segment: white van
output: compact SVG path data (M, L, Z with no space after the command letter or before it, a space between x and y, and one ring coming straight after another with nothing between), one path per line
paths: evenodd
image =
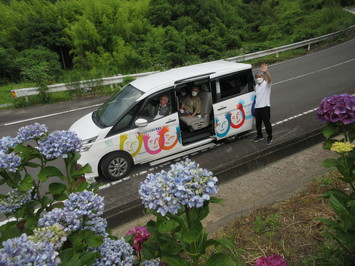
M84 116L72 125L70 130L75 131L83 141L83 146L79 163L83 165L89 162L94 172L89 175L95 177L101 175L110 180L117 180L126 176L134 164L161 162L182 156L213 145L216 140L233 138L238 134L251 130L254 120L250 110L255 97L254 88L254 82L251 64L234 63L221 60L178 68L140 78L127 85L115 94L97 110ZM198 115L191 117L185 116L179 111L182 99L181 90L191 91L194 86L200 90L198 96L201 102L201 109ZM168 105L169 109L165 116L156 116L156 112L161 96L168 98Z

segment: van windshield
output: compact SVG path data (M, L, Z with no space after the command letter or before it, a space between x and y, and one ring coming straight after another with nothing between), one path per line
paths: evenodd
M143 92L139 90L132 85L128 84L115 94L98 109L93 115L93 119L97 126L101 127L105 127L114 126L115 122L117 122L132 106L135 102L143 93Z

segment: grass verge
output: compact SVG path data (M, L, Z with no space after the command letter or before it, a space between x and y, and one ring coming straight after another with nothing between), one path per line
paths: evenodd
M281 201L270 206L261 208L254 211L249 215L237 219L218 231L212 234L211 237L232 239L234 245L233 256L238 265L254 265L258 258L276 254L283 256L290 265L326 265L328 260L324 244L328 242L323 235L326 229L324 224L316 218L331 218L334 214L328 203L327 199L322 198L322 194L328 189L336 187L336 188L347 189L342 182L338 180L335 173L331 173L327 176L315 180L303 190L286 200Z

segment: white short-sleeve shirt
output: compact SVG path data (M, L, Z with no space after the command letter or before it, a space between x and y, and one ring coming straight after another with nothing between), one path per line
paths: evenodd
M271 84L269 84L265 79L262 83L258 84L257 83L255 87L256 97L256 101L255 108L271 107L270 106L270 102L271 88Z

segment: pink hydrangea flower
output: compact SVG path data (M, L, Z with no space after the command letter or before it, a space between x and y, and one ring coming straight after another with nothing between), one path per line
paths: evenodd
M282 256L273 254L274 255L272 255L265 257L261 257L256 261L255 266L288 266L287 262L286 261Z
M135 227L128 231L127 235L134 235L133 242L133 246L132 244L133 249L137 252L140 252L142 249L142 244L149 239L150 235L146 228L144 227L135 226Z

